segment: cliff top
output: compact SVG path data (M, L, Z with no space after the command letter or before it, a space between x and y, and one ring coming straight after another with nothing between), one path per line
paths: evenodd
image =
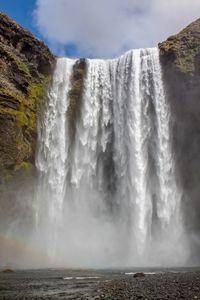
M200 19L198 19L192 23L176 35L171 36L165 41L159 44L159 47L161 52L161 56L165 56L166 60L170 61L174 63L177 70L186 73L195 73L199 71L200 67Z
M52 69L54 61L54 58L47 46L41 41L36 38L30 33L24 29L6 15L0 11L0 58L5 60L6 56L8 61L15 60L19 60L27 66L34 77L38 77L40 73L46 75L50 73Z

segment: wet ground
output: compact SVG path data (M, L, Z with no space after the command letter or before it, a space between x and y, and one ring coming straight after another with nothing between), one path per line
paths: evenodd
M174 270L148 270L147 274L143 277L134 278L133 273L140 270L105 271L67 270L56 270L40 270L16 271L9 273L0 272L0 300L10 300L21 299L25 300L36 299L78 299L76 300L85 299L91 300L98 299L112 299L110 300L127 299L184 299L188 300L193 299L200 299L200 269Z
M118 272L117 274L110 272L86 271L76 270L78 271L64 270L31 270L29 271L16 271L12 273L0 273L0 299L70 299L90 299L94 298L98 294L98 290L101 283L108 282L107 280L115 279L119 278L120 274Z

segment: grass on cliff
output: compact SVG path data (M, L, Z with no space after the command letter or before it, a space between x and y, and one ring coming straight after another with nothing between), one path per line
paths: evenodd
M17 172L23 170L31 170L31 163L29 163L30 158L34 156L35 147L32 147L37 134L37 122L38 110L41 102L45 93L46 88L50 78L44 78L42 82L34 82L30 81L28 88L28 92L27 96L23 95L23 94L11 89L0 88L0 96L5 97L5 101L0 102L0 115L6 115L6 119L10 120L11 128L14 132L12 135L15 141L13 141L14 153L16 153L14 159L14 169L9 171L5 173L5 180L9 178L9 180L12 179L13 172ZM6 103L7 97L11 100L11 105ZM10 131L8 130L7 134L9 134Z

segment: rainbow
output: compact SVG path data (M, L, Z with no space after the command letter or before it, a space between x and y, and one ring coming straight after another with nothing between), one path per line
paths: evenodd
M24 265L32 267L33 265L37 265L37 264L41 266L41 262L43 265L47 265L47 263L50 259L48 255L45 251L34 244L34 246L31 242L24 239L20 237L18 237L8 233L4 234L0 233L0 243L1 247L0 256L0 265L7 264L7 263L17 265Z

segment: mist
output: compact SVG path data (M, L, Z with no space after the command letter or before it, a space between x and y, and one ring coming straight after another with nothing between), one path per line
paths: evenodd
M53 222L49 215L48 210L40 215L41 220L39 227L37 227L35 218L37 211L33 198L23 187L19 190L24 196L24 201L13 193L12 197L18 207L17 211L12 211L9 206L3 213L8 215L8 210L11 216L2 218L0 224L1 228L0 239L1 246L0 259L0 267L7 267L15 269L28 269L55 268L78 269L104 269L157 268L183 267L194 266L199 263L199 254L196 246L200 244L198 234L194 232L189 238L184 232L180 235L166 233L166 235L159 233L145 244L145 249L141 250L137 243L128 218L126 208L120 214L117 207L114 212L109 211L107 205L102 205L102 195L97 195L92 191L86 186L72 195L68 189L68 195L65 201L71 201L70 205L66 203L63 205L62 218L60 224ZM42 199L50 202L52 199Z
M2 208L0 214L1 264L22 268L104 268L159 267L157 268L191 266L199 263L199 244L198 229L193 218L196 206L190 205L190 214L187 215L186 196L181 183L178 162L173 141L173 116L162 75L158 49L148 49L134 50L115 60L72 60L64 58L58 59L52 85L47 94L47 99L38 124L38 142L36 160L37 173L33 172L32 177L22 177L14 183L6 186L1 198ZM76 97L77 87L83 91L79 103Z

